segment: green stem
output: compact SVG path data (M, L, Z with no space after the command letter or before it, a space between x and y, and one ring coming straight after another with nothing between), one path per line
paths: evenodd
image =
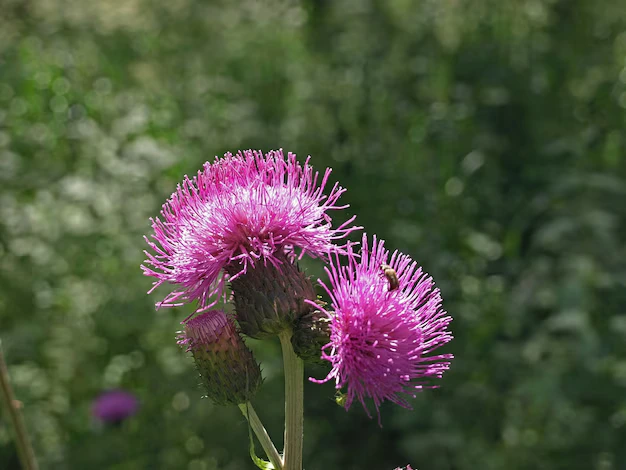
M251 427L270 461L276 470L283 470L283 462L281 457L254 409L251 403L247 403L238 405L242 413L249 422Z
M286 331L279 334L283 355L285 382L285 421L284 452L284 470L302 470L303 428L303 391L304 365L302 360L295 354L291 342L292 331Z
M36 461L35 456L20 409L19 403L15 400L10 383L8 371L3 355L1 341L0 344L0 391L6 403L13 427L15 431L16 443L19 459L24 470L37 470L38 466Z

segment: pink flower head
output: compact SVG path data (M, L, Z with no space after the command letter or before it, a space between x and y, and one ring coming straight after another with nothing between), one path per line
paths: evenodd
M330 341L322 350L322 358L331 362L333 368L323 380L309 379L320 384L335 378L336 389L346 388L345 409L349 408L356 397L368 412L363 398L372 397L380 420L379 406L385 399L407 408L411 408L402 394L415 397L416 392L426 388L434 388L422 379L440 378L450 364L451 354L430 355L435 349L451 340L453 335L446 329L452 319L441 308L441 296L432 279L411 258L396 251L389 257L389 252L384 247L384 241L373 238L371 250L364 234L360 256L349 245L347 254L348 266L339 266L339 253L331 257L330 268L325 268L330 280L330 287L319 281L330 296L332 308L325 312L330 320Z
M291 261L307 254L314 257L323 256L331 250L334 241L361 227L350 226L354 217L333 230L328 211L349 207L337 205L337 201L345 190L335 183L327 197L324 193L331 171L327 168L322 178L309 164L310 156L302 166L293 153L284 156L282 150L272 151L264 155L259 151L246 150L235 155L228 153L221 159L216 158L212 165L208 161L193 179L186 177L163 207L160 218L152 219L153 241L146 239L154 253L145 252L148 258L142 267L144 274L156 278L150 293L164 282L179 287L156 306L171 307L196 300L200 301L198 311L206 310L215 304L222 293L226 278L234 279L259 263L279 266L286 253Z

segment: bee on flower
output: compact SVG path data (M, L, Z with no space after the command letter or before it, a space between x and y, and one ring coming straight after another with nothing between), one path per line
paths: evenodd
M432 354L453 338L447 327L452 320L442 308L441 296L432 279L408 256L396 251L389 257L389 251L384 248L384 241L374 238L370 246L367 237L363 235L360 255L355 253L352 246L348 246L347 264L341 265L342 256L338 253L331 257L329 268L325 268L330 280L329 284L319 281L330 297L332 303L324 310L330 322L330 342L322 349L322 358L331 363L331 372L322 380L310 378L312 382L321 383L334 379L337 390L345 389L345 408L349 409L354 400L361 402L367 412L364 398L372 398L378 414L380 404L386 400L410 409L407 398L426 388L434 388L429 379L440 378L449 367L453 354ZM391 297L388 290L395 290L400 284L403 288ZM380 275L381 266L385 266L385 277Z

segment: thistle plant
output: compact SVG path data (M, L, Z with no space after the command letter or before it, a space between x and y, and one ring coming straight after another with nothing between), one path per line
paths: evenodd
M321 174L312 169L309 156L301 165L294 154L277 151L263 152L248 150L207 163L192 179L186 176L152 222L153 234L146 240L150 248L142 268L145 275L155 278L151 292L166 282L175 288L156 307L175 307L196 302L195 313L183 320L178 342L194 359L207 397L219 405L237 405L248 420L270 462L251 456L259 468L302 470L304 362L328 364L330 371L324 379L309 378L316 384L334 380L339 403L348 410L355 399L362 404L369 416L365 399L372 399L380 423L380 404L387 400L409 409L408 398L433 385L431 379L440 378L449 367L452 355L432 353L453 338L447 327L452 319L441 308L441 296L430 277L409 257L396 251L390 256L382 241L363 235L360 251L344 238L363 227L354 225L355 216L337 226L332 223L331 211L348 209L337 201L346 190L336 183L330 186L330 168ZM244 337L266 340L278 337L282 346L285 381L285 421L284 452L278 452L251 403L262 382L261 369L245 344ZM317 280L331 300L328 304L319 297L311 280L297 265L304 255L323 260L329 281ZM233 315L213 308L221 300L233 306ZM225 296L227 282L233 295Z

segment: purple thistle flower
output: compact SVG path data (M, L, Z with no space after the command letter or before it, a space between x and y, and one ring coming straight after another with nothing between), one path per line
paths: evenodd
M105 423L118 423L135 414L139 407L139 403L137 399L133 394L123 390L117 389L113 389L102 393L93 401L91 411L93 416Z
M322 178L309 164L309 156L302 167L292 152L284 156L282 150L272 151L264 155L259 151L246 150L235 155L228 153L221 159L216 158L213 164L207 162L193 179L186 177L163 207L160 218L152 219L153 241L146 239L154 253L145 252L148 258L142 266L145 275L157 278L149 293L165 282L179 287L156 306L172 307L199 300L198 312L213 307L222 294L225 281L229 275L231 281L259 263L279 266L286 253L291 262L307 254L313 257L323 256L333 248L333 242L360 228L350 226L354 217L333 230L328 211L347 207L336 202L345 190L335 183L327 197L324 193L331 171L327 168Z
M322 350L322 358L331 362L333 368L323 380L309 379L316 383L323 383L334 378L337 390L346 387L345 409L349 409L354 399L359 399L369 416L364 400L366 396L372 398L380 419L379 406L386 399L406 408L411 408L402 394L416 397L416 392L426 388L435 388L423 379L440 378L449 367L453 354L429 355L436 349L452 339L452 334L446 329L452 319L441 308L441 296L432 279L411 258L396 251L388 259L389 253L384 247L384 241L377 241L374 235L371 251L365 235L363 235L361 255L354 253L352 246L348 246L348 266L340 266L338 253L331 257L330 268L325 268L330 280L330 287L319 281L330 296L332 303L326 314L330 320L330 341ZM396 272L398 288L389 278L389 268Z

